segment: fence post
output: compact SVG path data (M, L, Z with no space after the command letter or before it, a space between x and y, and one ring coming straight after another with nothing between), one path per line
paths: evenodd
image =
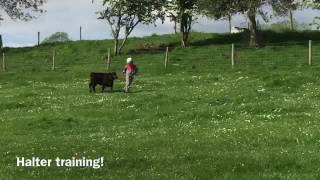
M55 71L55 50L53 51L52 62L52 71Z
M80 42L82 39L82 26L80 26Z
M6 71L6 67L5 58L5 54L3 51L2 56L2 65L3 71Z
M111 48L108 49L107 62L107 70L109 71L111 64Z
M169 59L169 47L166 48L165 62L165 70L167 70L168 63Z
M231 57L231 62L232 68L234 68L235 62L235 49L234 44L232 44Z
M312 59L312 40L309 40L309 65L312 65L313 64Z
M40 32L38 32L38 47L40 44Z

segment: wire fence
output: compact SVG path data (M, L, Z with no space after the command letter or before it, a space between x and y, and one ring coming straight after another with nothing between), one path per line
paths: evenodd
M181 59L188 59L188 62L192 62L196 66L201 66L208 67L222 65L231 67L244 66L262 66L267 65L288 66L315 65L319 64L320 60L320 51L317 50L320 49L320 42L305 41L307 42L280 43L268 44L255 48L249 47L243 44L237 44L222 46L215 46L209 47L209 51L207 48L203 49L199 48L192 49L192 54L196 54L198 56L183 56L184 52L183 51L171 53L171 57L175 63L180 65L182 64L177 63L183 60Z
M290 65L297 64L305 64L309 63L309 53L308 48L306 45L300 44L302 45L285 46L273 45L267 46L262 49L253 49L245 47L241 47L237 48L237 50L235 54L235 60L237 64L259 64L263 65L268 64L287 65L292 64Z
M209 68L220 65L232 68L239 66L255 66L272 65L285 66L308 65L312 65L319 64L320 60L320 42L312 41L302 42L280 43L267 44L256 48L249 47L245 44L213 45L204 47L176 48L170 51L168 47L163 52L163 56L158 54L147 54L149 59L151 55L159 62L155 64L155 68L164 69L175 69L175 67L182 67L187 68L189 67L194 68L198 66ZM105 52L97 51L90 53L85 53L79 56L77 50L68 52L64 49L59 49L55 48L50 50L46 49L37 49L34 53L29 53L35 49L20 49L24 52L19 51L5 52L2 55L2 71L11 71L15 70L30 71L44 70L49 71L54 71L72 68L76 66L86 66L101 67L109 69L112 63L111 50Z
M10 72L11 71L36 71L40 70L49 71L47 70L53 71L67 69L76 66L99 65L104 66L108 65L108 53L95 53L95 56L86 54L82 56L78 56L77 52L73 53L67 52L63 49L54 49L48 50L48 49L32 51L35 49L30 49L30 51L24 52L19 52L19 50L15 52L5 52L1 54L2 64L2 71Z

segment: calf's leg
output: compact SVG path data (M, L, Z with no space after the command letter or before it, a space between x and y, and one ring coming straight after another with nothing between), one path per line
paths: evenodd
M89 92L92 93L92 87L93 85L90 81L89 86Z
M113 83L112 81L110 88L111 92L113 92L114 81Z
M96 88L96 84L93 84L92 87L94 93L96 93L96 89L94 88Z

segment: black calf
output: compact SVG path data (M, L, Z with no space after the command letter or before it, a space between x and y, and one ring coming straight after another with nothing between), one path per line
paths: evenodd
M90 74L90 85L89 83L90 94L93 90L93 92L96 92L95 86L100 85L102 86L102 92L104 92L105 88L108 87L110 87L112 91L113 90L114 82L114 80L118 79L117 74L115 72L109 73L94 73L94 72Z

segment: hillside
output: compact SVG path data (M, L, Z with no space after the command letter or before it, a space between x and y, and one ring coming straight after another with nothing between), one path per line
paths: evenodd
M320 122L319 124L320 88L319 60L320 34L312 32L279 34L264 31L261 35L262 46L258 48L249 48L245 45L246 35L225 35L196 33L192 34L192 46L185 49L178 48L178 37L173 35L154 36L142 38L131 38L124 55L112 59L111 71L116 71L120 78L116 83L115 92L89 94L88 83L90 72L106 72L105 56L107 48L112 48L112 41L86 41L47 45L31 48L5 49L7 72L0 72L0 152L5 157L0 160L0 179L105 179L244 179L318 179L320 158L319 154ZM97 170L89 168L20 168L15 165L16 157L62 158L81 157L96 158L105 157L105 166ZM127 56L132 56L140 69L140 73L136 80L132 94L121 93L124 84L121 72ZM308 65L308 39L313 39L313 66ZM168 69L164 70L164 50L165 46L170 46L170 59ZM235 43L235 67L231 68L231 43ZM51 71L52 51L56 52L56 72Z

